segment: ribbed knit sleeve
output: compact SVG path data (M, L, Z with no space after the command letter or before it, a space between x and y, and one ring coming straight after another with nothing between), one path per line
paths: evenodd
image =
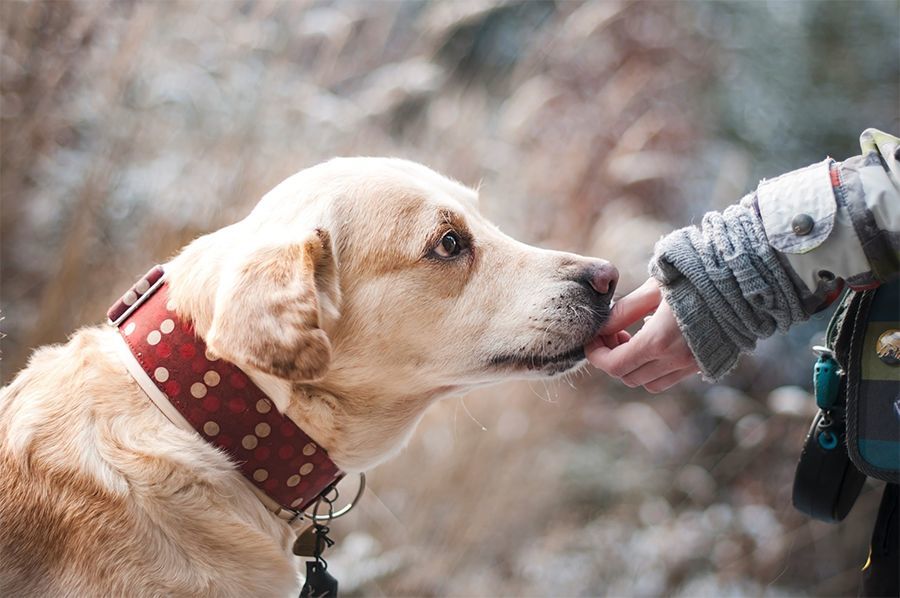
M808 318L791 278L768 241L752 197L721 212L711 212L705 215L700 226L687 227L674 232L657 242L649 272L661 283L664 296L671 308L705 378L717 381L734 368L741 353L752 351L758 339L770 336L777 331L785 331L793 324Z

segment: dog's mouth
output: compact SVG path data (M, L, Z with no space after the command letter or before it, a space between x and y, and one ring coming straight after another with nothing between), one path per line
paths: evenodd
M492 366L501 368L519 370L533 371L548 375L553 375L561 373L573 368L583 361L585 357L583 346L579 345L563 353L551 355L497 355L489 361Z
M610 304L599 306L593 305L588 309L565 311L561 321L553 322L557 325L544 331L555 333L550 336L557 338L555 347L548 340L544 347L534 346L496 355L489 360L489 365L495 370L499 369L509 373L522 373L529 372L543 376L552 376L563 373L580 365L586 360L584 345L591 340L609 317ZM554 348L569 347L566 350L551 352ZM578 301L569 301L567 305L575 305Z

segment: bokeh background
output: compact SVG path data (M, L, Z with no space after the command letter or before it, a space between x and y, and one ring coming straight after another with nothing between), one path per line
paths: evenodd
M0 300L3 309L2 382L7 383L37 345L62 341L78 326L101 322L107 305L139 275L196 236L241 218L265 191L293 172L335 155L395 155L417 160L482 190L484 211L506 231L527 242L611 258L623 272L623 293L643 281L653 243L661 234L738 200L760 180L832 156L840 159L858 153L857 136L867 126L900 130L900 4L896 1L439 2L101 1L3 2L0 6ZM432 408L402 456L370 473L371 492L360 509L339 524L330 566L348 595L384 596L769 595L853 595L880 492L873 483L842 526L810 522L790 507L791 476L813 408L809 343L828 321L824 314L786 336L769 340L721 386L691 382L655 398L587 371L567 381L497 386Z

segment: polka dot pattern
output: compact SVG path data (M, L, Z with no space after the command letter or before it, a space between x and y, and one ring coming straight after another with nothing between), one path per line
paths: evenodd
M129 290L125 292L113 306L108 310L107 315L110 322L114 322L120 318L146 294L154 284L156 284L162 277L164 273L161 266L155 266L136 282Z
M343 476L321 447L297 426L274 409L272 402L240 369L210 353L188 322L182 322L174 312L174 305L169 299L165 282L148 297L142 297L163 274L160 268L157 275L153 269L132 288L136 301L144 301L120 325L120 332L139 363L173 405L207 441L225 451L245 477L284 508L305 509L326 489ZM128 306L121 299L108 313L112 322L127 310Z
M220 375L213 370L209 370L204 374L203 381L206 386L210 387L214 387L218 385L220 381Z
M150 287L149 281L145 278L141 278L134 286L134 291L138 294L142 295L148 291Z

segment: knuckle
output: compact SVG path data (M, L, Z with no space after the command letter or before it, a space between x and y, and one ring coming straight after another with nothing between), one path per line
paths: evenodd
M610 368L609 364L607 360L603 358L604 356L594 354L596 355L589 355L588 358L589 363L596 368L608 374L611 374Z
M652 336L646 340L646 349L648 354L657 355L664 354L666 349L666 343L664 338L660 336Z
M622 364L612 364L608 367L607 372L612 376L625 380L625 375L628 373Z

